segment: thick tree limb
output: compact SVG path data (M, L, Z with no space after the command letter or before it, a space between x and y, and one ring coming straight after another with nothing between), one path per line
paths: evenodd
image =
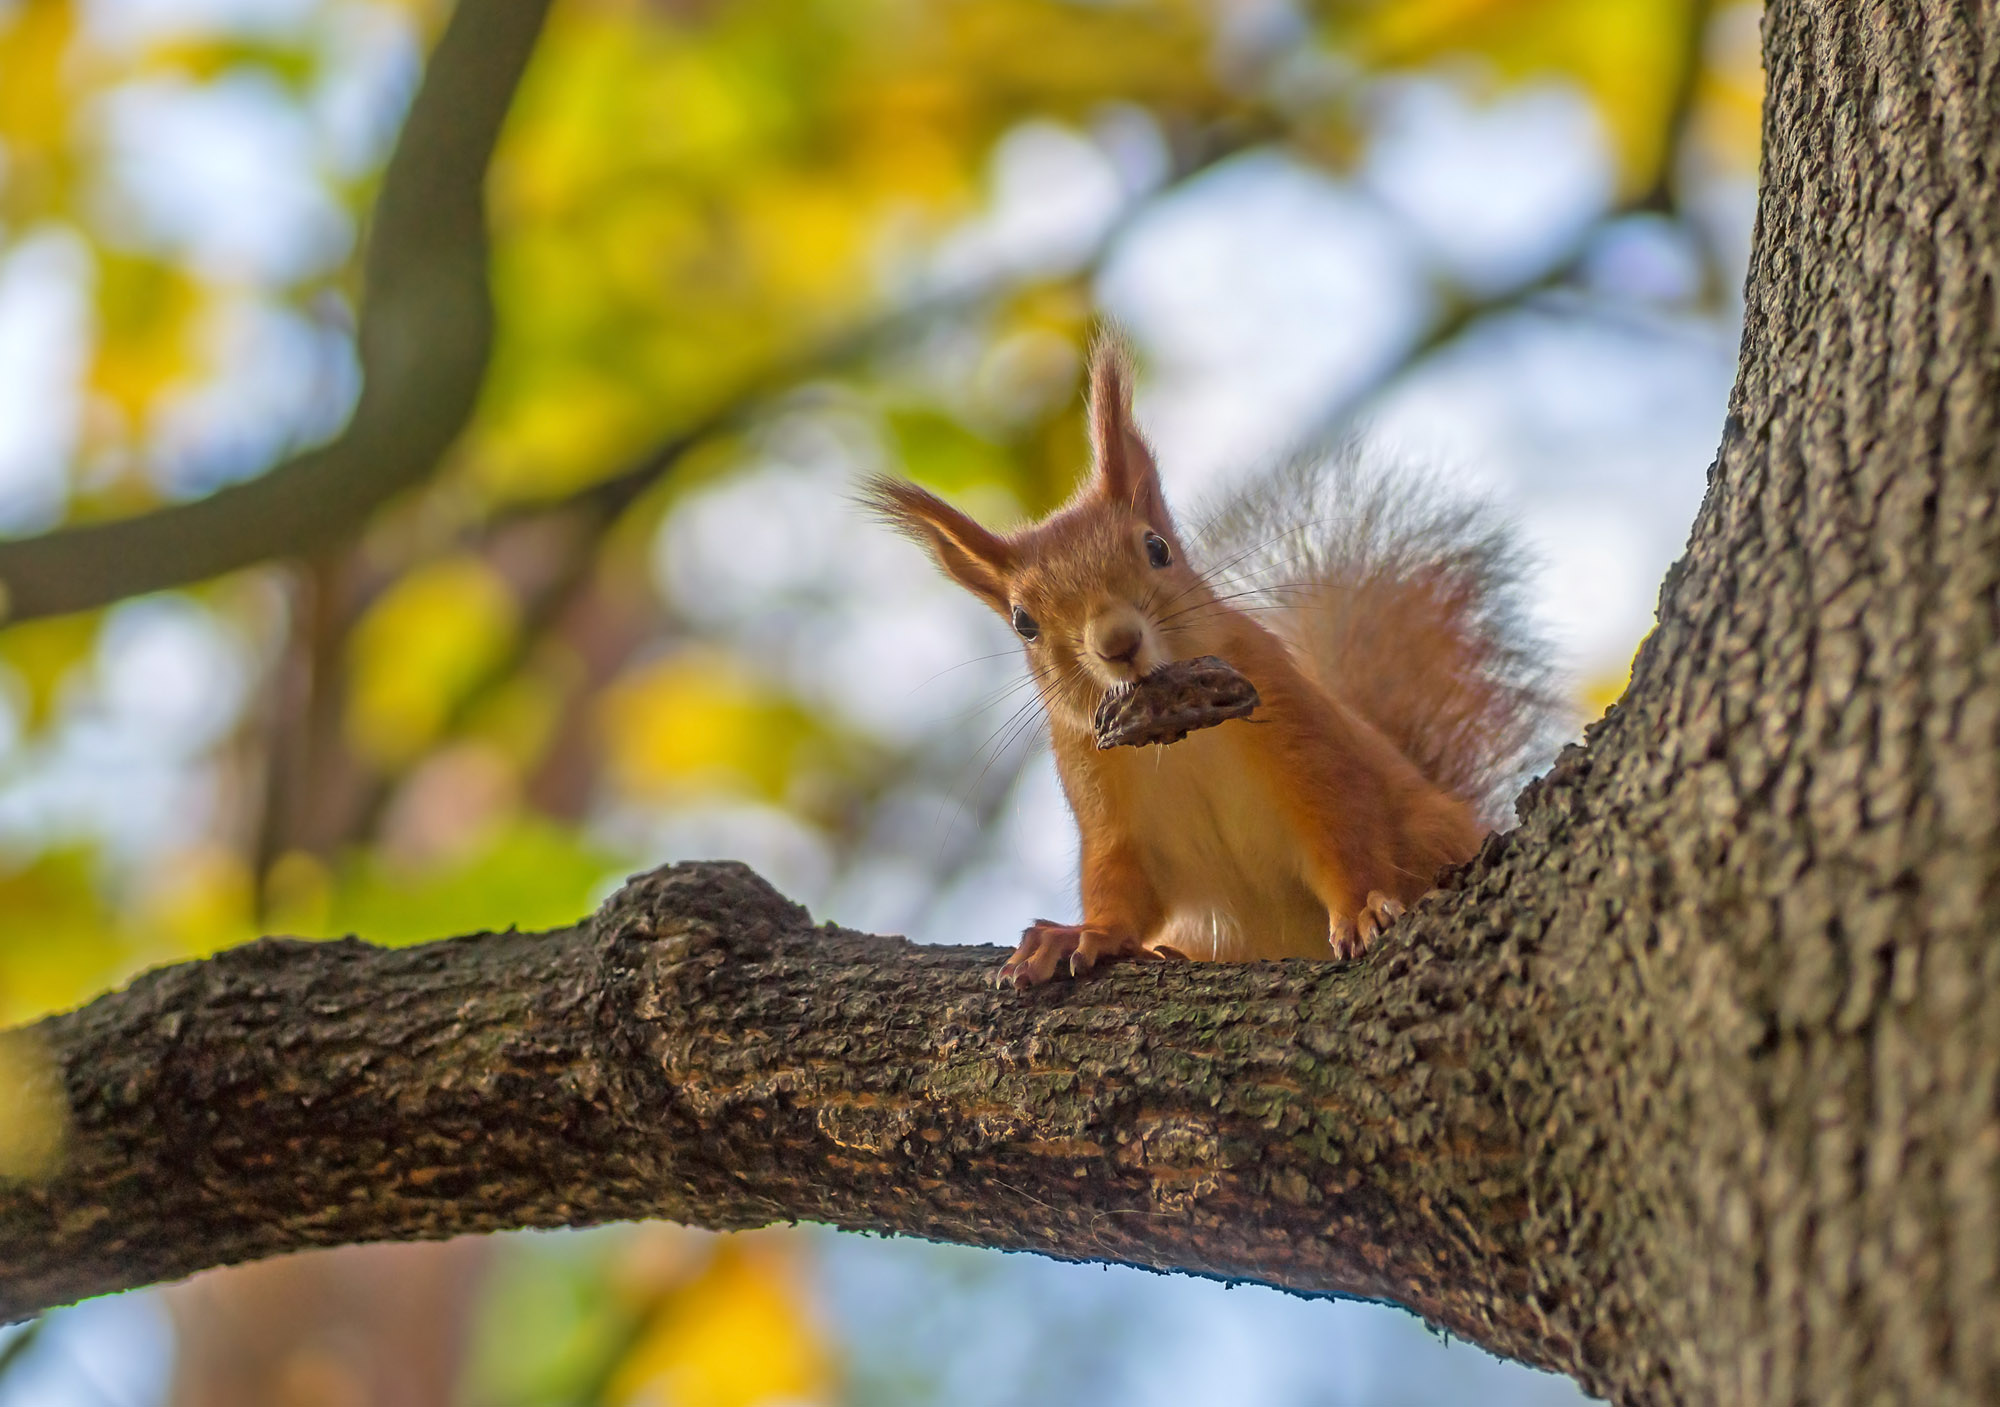
M363 385L353 417L337 440L200 500L133 517L0 544L0 620L15 621L94 607L137 594L193 582L272 557L301 554L350 533L382 502L430 474L470 416L486 367L492 332L483 190L487 163L517 84L535 45L549 0L461 0L433 53L383 181L368 246L358 339Z
M1473 1074L1464 984L1425 981L1428 957L1415 945L1376 967L1151 965L1031 996L989 987L996 949L930 948L823 927L736 865L684 865L641 877L589 924L548 934L486 934L405 950L272 939L153 974L37 1029L58 1064L74 1120L66 1165L51 1182L0 1189L0 1317L301 1247L657 1216L720 1228L800 1219L1400 1300L1456 1332L1532 1361L1572 1367L1577 1346L1534 1307L1528 1251L1539 1215L1527 1156L1534 1140L1499 1085Z

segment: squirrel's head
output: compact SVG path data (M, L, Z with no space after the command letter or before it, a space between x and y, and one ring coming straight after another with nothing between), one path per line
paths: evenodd
M1162 491L1154 459L1132 420L1130 364L1120 343L1105 337L1093 348L1090 372L1090 424L1094 465L1090 478L1067 503L1043 520L1010 534L995 534L931 493L905 481L879 477L868 486L867 502L887 521L925 547L944 571L998 612L1021 637L1040 691L1051 707L1085 728L1105 690L1128 685L1165 662L1211 653L1215 598L1202 576L1189 565Z

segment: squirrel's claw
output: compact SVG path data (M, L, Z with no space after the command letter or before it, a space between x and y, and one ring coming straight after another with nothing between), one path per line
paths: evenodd
M1378 891L1371 891L1364 907L1356 919L1356 927L1361 935L1364 945L1406 911L1404 905L1392 897Z
M1330 920L1329 939L1333 957L1337 960L1353 960L1363 956L1379 933L1406 911L1402 903L1380 891L1371 891L1364 906L1352 919L1336 914Z
M1162 955L1148 949L1134 936L1081 925L1065 925L1038 919L1024 931L1018 947L994 976L994 985L1009 985L1018 988L1046 983L1065 970L1073 978L1084 976L1102 962L1125 958L1150 958Z
M1339 961L1353 960L1361 957L1365 949L1352 921L1344 916L1336 914L1331 916L1329 927L1329 942L1333 959Z

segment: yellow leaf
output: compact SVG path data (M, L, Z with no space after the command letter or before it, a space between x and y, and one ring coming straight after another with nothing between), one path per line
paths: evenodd
M4 665L23 686L27 708L26 726L33 729L49 722L66 681L92 658L100 617L99 613L79 613L23 623L0 631L0 665Z
M1609 708L1620 700L1629 686L1639 650L1644 648L1644 639L1635 651L1632 663L1620 671L1602 673L1584 680L1580 692L1586 718L1593 720L1602 716Z
M114 914L98 890L96 868L89 854L76 848L47 852L13 873L0 872L0 1025L14 1024L72 1006L127 974L131 953L117 930Z
M844 99L850 107L846 119L852 126L851 153L856 178L877 200L900 201L939 210L967 206L975 190L976 148L971 140L976 114L965 86L934 72L896 72L880 82L857 82Z
M534 388L491 416L488 432L476 440L473 471L487 490L508 501L542 500L571 492L610 469L619 468L644 445L648 417L636 387L587 367L573 365L537 368Z
M358 754L387 769L407 763L435 740L466 692L500 661L511 646L518 627L518 606L506 583L480 560L464 555L417 568L394 585L367 612L349 637L351 681L345 722L348 741Z
M1629 681L1629 675L1602 675L1587 681L1581 691L1587 717L1594 719L1602 717L1605 712L1622 697Z
M742 229L769 297L821 307L817 316L824 316L826 307L857 300L868 288L853 277L873 213L857 200L859 193L835 180L777 177L750 184L741 196Z
M98 335L90 378L91 388L123 411L129 423L138 423L158 395L187 377L195 366L195 327L203 300L197 285L183 270L145 258L121 254L98 248L97 286Z
M1426 60L1447 49L1464 45L1485 23L1505 22L1525 8L1518 0L1404 0L1400 3L1380 3L1373 8L1364 30L1371 58L1384 62L1401 63Z
M75 97L71 62L75 23L74 7L65 0L25 0L0 14L0 138L8 158L7 180L0 185L1 208L19 217L28 210L43 211L56 204L68 182L70 129Z
M768 1238L758 1244L728 1237L719 1244L709 1264L696 1278L664 1298L645 1333L611 1379L605 1400L628 1407L759 1407L763 1404L831 1403L834 1389L831 1356L809 1315L794 1261Z
M248 41L239 37L185 32L154 40L133 56L132 69L137 74L166 75L207 83L238 69L254 69L273 76L303 91L314 77L320 58L310 47Z
M797 774L802 749L815 729L801 709L759 683L726 656L703 651L689 651L642 668L614 683L602 698L600 715L613 774L627 789L643 795L748 794L779 801Z
M989 2L926 6L944 33L935 59L995 105L999 125L1030 112L1061 119L1088 120L1106 100L1171 107L1192 116L1211 115L1229 105L1228 95L1215 85L1214 5L1177 0L1156 0L1149 4L1079 4L1066 0Z

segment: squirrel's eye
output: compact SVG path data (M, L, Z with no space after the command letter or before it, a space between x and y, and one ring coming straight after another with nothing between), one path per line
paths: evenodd
M1039 624L1019 606L1014 606L1012 614L1012 623L1017 632L1024 640L1033 641L1039 635Z
M1150 565L1158 570L1167 567L1172 559L1169 545L1162 537L1154 533L1148 533L1143 541Z

